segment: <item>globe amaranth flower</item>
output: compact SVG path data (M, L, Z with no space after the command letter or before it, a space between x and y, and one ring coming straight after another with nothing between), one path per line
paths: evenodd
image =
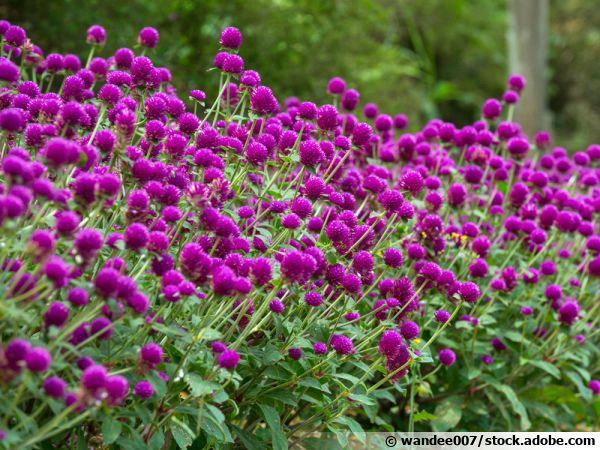
M414 339L419 336L420 330L418 324L412 321L406 321L400 326L400 331L405 340L410 340Z
M380 353L388 358L392 358L396 357L400 350L400 347L404 345L403 337L397 331L393 330L387 330L381 336L378 348Z
M163 359L163 351L160 345L152 342L144 345L140 350L140 357L141 361L149 367L153 368L161 363Z
M129 384L128 380L124 377L119 375L114 375L108 377L105 384L106 393L108 397L107 402L111 405L116 405L120 404L127 395L129 391Z
M233 369L238 365L240 360L240 356L235 350L227 349L220 353L217 359L217 363L221 368L228 369Z
M355 353L355 349L352 341L349 337L339 334L334 334L330 340L330 344L337 353L341 355L349 355Z
M99 25L93 25L88 28L86 41L91 44L104 45L106 41L106 32L104 28Z
M153 396L155 392L153 385L150 381L142 380L137 383L134 387L134 395L142 399L147 399Z
M455 354L452 350L448 348L443 348L445 349L440 350L438 354L438 356L440 363L447 367L451 366L455 363L456 359L456 355Z
M315 354L322 355L327 354L328 350L327 346L325 343L321 342L315 342L313 345L313 350Z
M138 37L138 43L145 47L150 49L154 48L158 45L159 39L159 33L155 28L151 27L145 27L140 30Z
M222 30L219 43L222 47L232 49L237 49L241 46L242 42L242 35L239 29L235 27L227 27Z
M476 284L472 282L465 282L460 284L459 293L460 297L465 301L469 303L474 303L480 298L481 292Z
M44 392L49 396L55 398L63 398L65 394L67 383L61 378L57 376L52 376L45 379L43 385Z
M25 362L27 369L32 372L36 372L40 373L48 370L51 364L52 360L51 356L48 350L42 347L32 347L27 353L25 357Z

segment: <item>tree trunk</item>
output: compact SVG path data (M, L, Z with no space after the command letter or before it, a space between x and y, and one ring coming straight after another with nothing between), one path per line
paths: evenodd
M537 132L548 127L549 119L546 108L546 94L547 90L546 71L546 63L548 52L548 33L549 11L548 0L510 0L509 13L508 43L509 53L509 65L511 73L519 73L526 78L527 84L520 101L515 111L515 118L521 123L524 132L531 137Z

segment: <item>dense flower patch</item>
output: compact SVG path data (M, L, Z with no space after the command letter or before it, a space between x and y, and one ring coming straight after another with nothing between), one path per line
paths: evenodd
M549 133L541 132L530 141L511 118L526 80L513 74L501 100L486 100L480 121L461 128L437 119L411 134L405 115L388 116L370 102L359 110L360 94L335 77L327 85L333 103L321 106L290 97L282 103L238 54L243 35L235 27L223 30L213 65L221 80L218 98L207 104L204 92L195 89L181 99L166 68L155 67L149 55L160 41L155 28L141 29L136 51L124 47L106 58L98 56L107 38L103 27L91 26L86 36L92 50L85 64L75 55L45 54L28 40L23 28L1 21L2 55L0 62L0 147L1 153L0 238L0 445L34 447L46 442L68 447L168 448L231 445L280 448L314 430L515 429L553 429L594 423L599 416L598 321L600 261L600 145L573 153L551 145Z

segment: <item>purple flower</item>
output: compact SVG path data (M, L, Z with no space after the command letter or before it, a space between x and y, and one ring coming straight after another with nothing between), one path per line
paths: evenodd
M134 388L134 395L142 399L147 399L153 396L155 392L152 384L149 381L143 380L137 383Z
M102 26L98 25L93 25L87 29L87 36L86 41L91 44L103 45L106 41L106 31Z
M154 28L150 27L145 27L140 30L138 37L138 42L143 46L149 48L154 48L158 45L159 39L159 35L158 31Z
M240 360L240 356L235 350L227 349L220 353L217 359L217 363L221 368L228 369L233 369L239 364Z
M51 376L44 380L43 387L45 393L49 396L55 398L62 398L64 397L67 384L63 379L57 376Z
M451 349L447 348L446 348L439 351L438 356L440 363L447 367L451 366L455 363L456 359L456 355L455 354Z
M352 341L349 337L339 334L334 334L330 340L330 344L337 353L341 355L349 355L354 353L355 349Z
M140 350L140 359L147 365L151 368L153 368L162 362L163 356L163 351L161 347L157 344L152 342L143 346Z
M402 335L406 340L410 340L414 339L419 336L420 330L418 324L412 321L406 321L401 325L400 330Z
M288 351L288 355L294 360L299 360L302 356L302 350L299 348L290 348Z
M232 27L225 27L221 33L220 41L219 42L222 47L232 49L237 49L241 46L242 42L242 35L238 28Z
M315 342L313 345L313 350L315 354L322 355L326 354L328 351L327 345L325 343L321 342Z
M32 347L27 353L25 357L25 362L28 369L32 372L45 372L50 367L52 360L51 356L48 350L42 347Z

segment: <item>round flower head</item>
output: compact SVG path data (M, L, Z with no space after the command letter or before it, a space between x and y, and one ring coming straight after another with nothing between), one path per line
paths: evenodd
M314 291L310 291L305 295L304 299L307 304L311 306L316 307L320 306L323 302L323 298L322 297L318 292Z
M269 308L273 313L277 314L281 314L283 313L285 309L285 305L284 304L281 300L275 299L269 303Z
M451 349L447 348L446 348L439 351L438 356L440 363L444 365L445 366L451 366L455 363L456 359L456 355Z
M402 335L406 340L410 340L414 339L418 337L420 332L418 324L412 321L407 321L402 324L400 329Z
M106 31L102 26L98 25L93 25L88 28L86 41L91 44L104 45L106 41Z
M450 318L450 314L448 311L444 310L436 310L434 314L435 319L440 323L446 323Z
M589 382L588 386L594 395L599 396L600 396L600 380L593 379Z
M50 353L45 348L39 347L35 347L30 349L27 353L25 357L25 362L28 369L32 372L44 372L49 369L51 364L52 360Z
M222 368L229 369L233 369L239 364L240 358L239 354L234 350L227 349L220 353L217 359L217 364Z
M46 379L43 384L43 388L45 393L49 396L55 398L62 398L64 397L67 384L63 379L57 376L51 376Z
M327 346L325 343L321 342L315 342L313 345L313 350L315 354L324 355L322 354L327 354L328 350Z
M155 392L152 384L149 381L143 380L137 383L134 388L134 393L136 397L143 399L147 399L153 396Z
M221 33L220 41L219 42L222 47L227 48L233 49L237 49L241 46L242 42L242 35L238 28L232 27L226 27Z
M105 386L106 391L108 398L108 404L115 405L121 403L123 399L127 396L129 389L129 384L126 378L122 376L118 375L114 375L107 378Z
M384 261L387 266L394 268L400 267L403 263L403 256L401 250L396 248L391 247L385 250L383 256Z
M481 294L479 288L475 283L471 282L465 282L460 285L459 292L460 297L465 301L471 303L475 303L479 298Z
M344 355L349 355L354 353L355 349L352 341L349 337L342 335L338 334L334 334L330 340L330 344L335 351L339 354Z
M149 343L140 348L140 359L147 365L152 368L161 363L163 356L163 351L159 344L153 343Z
M85 368L81 377L81 383L84 388L90 392L94 392L105 387L106 382L108 377L108 373L105 367L101 365L94 364Z
M302 350L299 348L291 348L288 350L288 354L292 359L297 361L297 360L301 359L302 355Z
M327 92L334 95L338 95L343 94L344 90L345 92L346 84L345 82L342 78L338 77L334 77L329 80L327 87Z
M400 348L403 344L403 340L401 335L397 332L393 330L387 330L381 336L378 349L381 354L389 358L394 358L399 352Z
M21 361L24 361L27 355L31 349L31 345L27 341L20 339L12 339L4 349L4 355L7 361L13 366L14 366Z
M44 315L44 322L46 326L52 326L60 327L64 325L67 319L69 314L69 310L67 306L60 302L52 302Z
M150 27L145 27L140 30L138 37L138 42L143 46L149 48L154 48L158 45L159 39L159 35L158 31L154 28Z

